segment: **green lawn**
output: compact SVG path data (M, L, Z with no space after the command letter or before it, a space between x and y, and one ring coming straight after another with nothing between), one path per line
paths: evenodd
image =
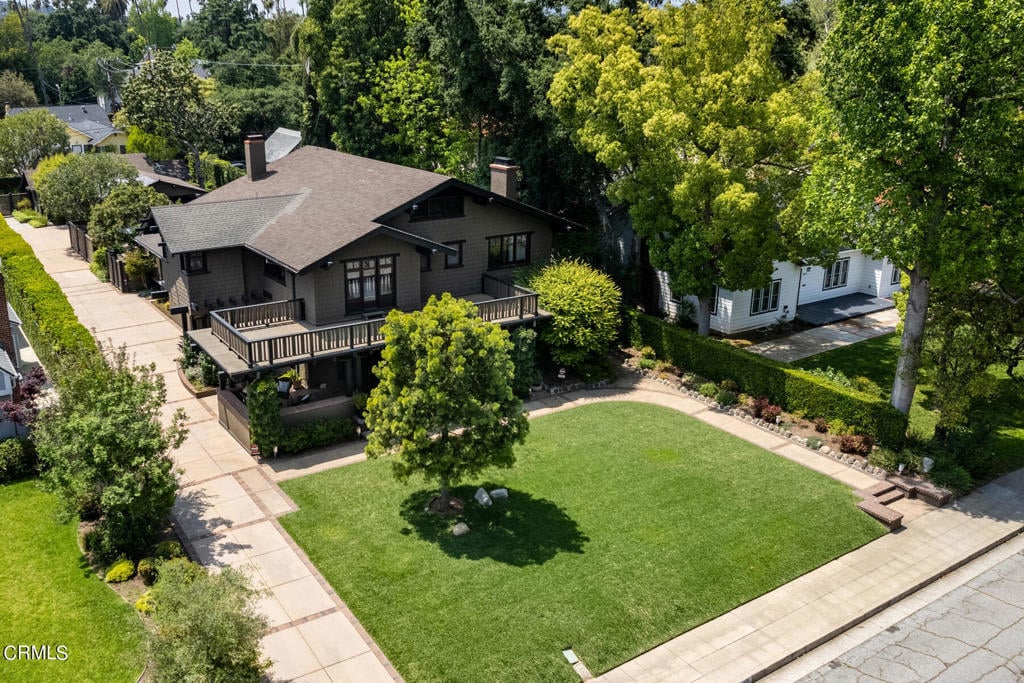
M143 625L133 609L92 573L77 549L75 524L61 524L56 521L57 501L53 496L40 491L33 480L0 487L0 596L0 647L10 645L67 646L67 661L10 661L0 655L0 681L39 682L65 681L134 682L145 667L145 634Z
M571 645L592 671L602 672L882 535L884 528L855 508L853 494L847 487L673 410L644 404L603 402L532 420L530 435L511 470L489 472L478 481L508 487L511 497L486 511L471 503L464 517L474 531L466 537L452 537L447 522L422 512L433 490L422 482L396 484L384 460L355 465L283 483L301 510L280 519L407 680L578 680L559 651ZM476 485L461 487L457 493L468 501Z
M992 373L998 380L996 393L991 399L979 402L972 415L972 422L992 428L977 448L977 459L969 468L980 479L992 478L1024 466L1024 395L1019 382L1011 381L1003 368L993 368ZM899 354L900 338L893 333L829 351L798 361L794 365L804 368L823 368L831 366L850 377L865 376L877 383L888 394L891 390ZM929 438L932 434L938 418L931 405L933 389L926 381L918 385L910 415L910 426ZM1018 368L1017 374L1024 372L1024 368Z

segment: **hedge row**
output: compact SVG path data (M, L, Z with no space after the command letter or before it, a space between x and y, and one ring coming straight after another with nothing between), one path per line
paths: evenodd
M840 419L865 430L886 446L899 447L904 441L907 428L907 417L882 399L854 390L839 386L825 379L776 361L750 353L713 339L702 337L636 311L627 311L624 317L629 341L634 347L651 346L662 359L717 381L728 379L735 380L744 392L756 396L765 396L790 411L802 410L810 417L820 417L830 420Z
M0 256L8 301L22 321L22 329L42 363L56 383L60 382L61 360L78 354L99 353L98 347L91 334L78 320L69 302L58 284L47 274L28 243L0 217Z

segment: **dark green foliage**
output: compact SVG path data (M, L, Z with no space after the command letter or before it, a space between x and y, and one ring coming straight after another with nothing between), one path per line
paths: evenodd
M155 558L149 557L139 560L137 567L137 571L145 586L151 586L156 581L157 575L157 564Z
M956 495L962 495L971 491L974 487L974 482L969 471L962 466L952 463L943 462L941 465L937 464L935 469L929 474L930 479L938 486L949 490Z
M715 400L720 404L724 406L730 406L736 403L737 397L735 393L729 390L721 389L715 395Z
M218 384L218 376L219 368L208 354L202 351L199 355L198 366L200 370L200 375L203 383L209 387L216 387Z
M135 168L115 154L98 153L94 154L72 154L50 172L36 182L40 204L54 221L60 223L67 221L85 221L89 218L92 208L101 202L116 188L138 183L138 173Z
M23 330L35 351L59 387L63 380L60 359L75 356L98 356L98 349L91 335L79 322L59 285L46 272L29 245L3 221L0 221L0 255L8 300L23 322Z
M249 423L250 439L259 449L259 453L265 457L271 456L274 452L274 446L281 446L284 436L284 432L280 416L280 402L278 397L276 381L271 377L265 377L249 385L246 402L249 415Z
M162 411L166 397L165 383L153 366L133 367L123 346L105 355L62 359L59 399L40 414L33 428L46 487L58 494L69 514L98 519L99 557L104 560L121 555L136 557L146 554L156 533L165 525L179 486L169 452L179 446L185 437L183 410L175 412L168 427L163 426Z
M511 356L516 371L512 381L513 389L517 396L524 398L528 397L532 386L540 380L540 374L537 367L536 348L536 342L537 334L533 329L525 327L519 327L509 335L513 344Z
M169 201L166 196L149 187L136 183L129 183L112 188L106 197L92 208L89 218L88 231L94 245L98 247L112 248L120 253L127 247L136 229L149 212L150 207L166 205Z
M202 681L206 683L259 683L269 663L261 658L259 642L267 627L267 621L253 606L258 593L252 589L245 574L228 566L212 574L201 566L182 559L164 562L160 567L158 579L152 590L153 618L156 627L152 643L152 653L156 666L155 683L181 683L185 681Z
M822 439L815 437L809 437L806 443L807 447L813 450L818 450L822 445Z
M104 578L107 583L120 583L130 580L135 574L135 564L130 560L122 557L115 561L107 568Z
M211 153L203 152L200 157L201 174L205 189L213 190L245 175L244 171L231 165L231 163ZM190 156L188 162L190 173L193 178L197 177L196 172L194 158Z
M355 435L355 426L349 418L327 418L295 427L285 427L280 445L280 450L288 454L295 454L308 449L325 447L352 439ZM264 455L268 454L261 450Z
M839 386L807 372L733 347L712 339L702 338L678 327L667 325L658 319L635 312L629 312L627 321L630 340L634 347L650 344L658 355L683 368L690 369L712 379L739 377L740 389L748 394L764 396L790 411L801 410L811 417L823 417L829 420L840 419L863 428L881 443L897 447L904 441L907 424L907 417L879 398Z
M103 247L97 247L93 252L90 262L89 269L100 281L105 282L109 281L109 276L107 258L107 250Z
M37 462L33 445L27 439L19 438L10 438L0 441L0 484L4 484L34 475L37 470Z
M154 557L158 559L166 560L185 557L185 553L180 543L175 540L166 540L158 543L155 547L153 553Z

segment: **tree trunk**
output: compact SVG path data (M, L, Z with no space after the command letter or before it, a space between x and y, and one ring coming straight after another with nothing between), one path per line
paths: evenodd
M197 146L188 145L191 147L191 151L194 161L196 181L196 185L205 190L203 174L201 163L201 153Z
M930 294L929 280L920 273L920 268L916 263L914 268L909 271L910 282L899 357L891 398L891 404L905 414L909 413L916 387Z
M711 331L710 321L711 315L711 303L708 298L700 297L697 300L697 315L696 320L698 328L698 334L701 336L709 336Z
M445 514L448 510L450 505L450 478L446 475L441 475L440 482L439 507L441 512Z

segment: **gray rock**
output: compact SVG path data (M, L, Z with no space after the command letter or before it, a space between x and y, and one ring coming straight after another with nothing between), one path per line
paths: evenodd
M452 532L453 535L458 537L470 533L470 528L467 524L463 522L459 522L453 527Z
M485 489L481 488L478 488L474 496L477 503L484 507L490 507L493 503L490 496Z
M826 455L831 453L831 449L828 445L824 445L820 447L820 452L826 454Z
M494 500L507 499L509 495L507 488L497 488L489 492L490 497Z
M929 473L932 469L934 465L934 460L929 457L922 457L922 469L924 473Z

